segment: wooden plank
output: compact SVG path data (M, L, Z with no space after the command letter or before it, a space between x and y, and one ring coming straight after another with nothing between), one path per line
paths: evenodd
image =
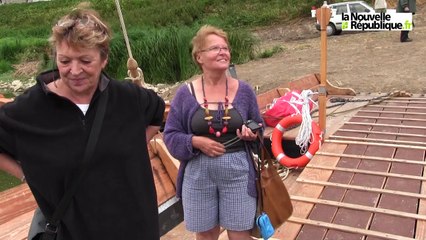
M338 230L348 232L360 234L387 239L398 240L412 240L412 238L408 238L403 236L391 234L375 231L358 228L350 227L342 225L335 224L324 222L306 219L294 217L290 217L288 221L297 223L302 224L307 224L325 228Z
M387 132L376 131L364 130L358 130L348 129L340 128L342 129L338 129L335 134L337 134L340 132L359 133L373 134L380 135L391 135L397 137L409 137L422 138L426 138L426 135L420 134L401 133Z
M30 211L26 213L18 216L12 220L7 222L0 225L0 240L22 240L27 239L28 235L28 231L31 223L32 218L34 214L34 211Z
M411 121L426 122L426 119L416 118L408 118L390 117L382 117L372 116L360 115L356 115L352 117L355 118L372 119L389 120L394 120L407 121Z
M28 228L32 218L33 212L37 205L33 196L27 184L22 184L18 186L7 190L0 193L0 239L8 239L12 240L19 239L26 239L28 232Z
M397 144L388 144L382 143L368 142L362 141L364 142L358 141L351 141L337 140L333 140L327 139L323 142L328 143L342 144L349 145L347 144L361 145L376 146L385 147L400 148L417 149L422 150L426 150L426 147L418 146L407 145Z
M31 192L27 184L21 184L17 186L16 187L5 190L1 192L0 193L0 202L6 201L12 198L16 198L22 195L26 195Z
M389 209L374 207L367 206L363 205L347 203L335 201L325 200L323 199L309 198L301 196L291 196L291 199L296 201L300 201L318 204L322 204L327 205L339 207L351 209L376 213L380 213L390 215L421 220L426 220L426 215L416 214L399 211L397 211Z
M346 122L345 125L359 125L375 127L398 128L403 129L407 128L408 129L420 129L425 130L426 128L426 127L418 126L411 126L399 124L398 125L392 124L384 124L374 123L356 122Z
M289 190L290 195L298 195L315 198L319 197L323 189L323 186L301 183L296 181L296 183L293 188ZM278 228L274 237L285 240L288 239L296 239L297 236L303 224L287 222ZM332 171L305 168L298 178L302 177L319 180L326 181L328 180L332 173ZM294 209L293 216L301 218L306 218L311 211L314 205L310 203L298 202L294 202L293 205ZM312 163L324 162L328 166L335 166L340 158L338 157L321 156L315 155L314 157L308 165ZM342 153L346 149L346 145L324 144L321 146L321 150L326 151L333 151L338 153Z
M426 181L426 177L403 174L391 173L385 172L371 171L359 169L346 168L336 167L329 167L318 165L311 164L305 167L308 168L314 168L327 170L338 171L348 172L355 173L360 173L369 175L373 175L389 177L393 177L398 178L415 180Z
M413 94L413 97L395 97L391 99L405 100L409 100L416 101L421 100L419 101L425 100L425 97L418 97L422 95L416 95L414 96Z
M344 136L333 135L328 138L344 140L346 140L361 141L366 142L370 142L381 143L379 142L386 143L407 144L408 145L421 145L426 146L426 142L411 141L401 140L387 139L369 138L352 137Z
M364 102L355 102L353 103L349 103L345 104L333 109L327 109L327 116L326 129L324 138L326 138L331 134L337 131L346 121L356 114L358 108L365 106L367 104ZM316 119L318 117L313 116L313 119Z
M411 109L422 110L426 110L426 107L420 107L408 106L404 106L388 105L379 104L375 104L373 105L368 105L368 107L375 108L387 108L404 109L408 109L406 110Z
M416 239L426 239L426 221L417 221L416 225L415 236ZM424 199L420 199L419 203L418 214L426 215L426 200ZM421 187L421 194L426 195L426 182L422 182ZM423 176L426 172L426 167L424 167L423 170Z
M410 160L405 159L393 158L379 157L362 155L350 154L345 154L335 153L325 152L319 151L321 152L317 152L316 155L330 156L333 157L341 157L359 159L363 159L379 161L395 162L400 163L414 164L421 165L425 165L426 167L426 162L422 161Z
M151 158L152 172L153 172L155 187L156 188L157 202L159 206L177 194L174 186L164 166L161 161L161 159L156 156L153 158Z
M33 196L27 184L23 184L7 190L0 193L0 224L3 224L21 215L34 210L37 205Z
M415 101L411 99L407 99L403 101L404 100L396 100L392 99L388 100L384 100L383 103L394 103L411 104L426 104L426 101L424 101L424 98L422 98L415 100Z
M172 156L171 155L167 149L163 140L161 136L160 135L156 135L150 142L150 146L153 152L158 155L162 162L172 182L176 189L176 184L178 172L178 167L179 169L180 162Z
M298 178L297 181L302 183L306 183L316 185L335 187L340 188L357 190L362 191L372 192L384 194L382 193L404 196L418 198L422 199L426 199L426 195L422 194L406 192L402 191L389 190L389 189L374 188L365 186L361 186L345 184L336 183L323 181L312 180L310 179Z
M314 74L310 74L306 75L294 80L290 81L289 84L290 89L295 90L304 90L306 89L317 90L320 84L320 74L316 73ZM338 87L332 84L327 80L329 79L325 79L325 83L324 84L328 95L345 95L354 96L356 95L355 91L351 88L344 88Z
M361 109L363 110L359 110L358 113L372 113L389 114L398 114L409 115L426 116L426 113L422 112L407 112L389 111L371 110Z
M290 81L288 85L289 85L290 89L302 91L302 90L311 89L319 85L320 83L318 76L319 75L312 74L308 74L297 79Z

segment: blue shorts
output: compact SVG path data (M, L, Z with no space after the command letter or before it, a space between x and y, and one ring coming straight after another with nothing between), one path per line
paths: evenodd
M251 229L254 224L256 209L256 198L248 195L247 191L249 172L249 163L247 159L247 155L245 151L238 151L240 152L226 153L219 157L212 158L202 154L188 162L185 171L182 190L182 197L185 223L188 230L194 232L203 232L211 229L218 225L226 229L234 231L243 231Z

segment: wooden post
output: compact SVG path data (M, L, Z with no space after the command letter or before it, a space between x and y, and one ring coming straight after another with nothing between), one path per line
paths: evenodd
M322 7L316 10L316 18L320 24L321 34L321 53L320 76L320 85L318 89L319 93L319 125L324 135L326 131L326 109L327 95L326 90L327 68L327 28L331 15L331 11L327 4L325 0Z

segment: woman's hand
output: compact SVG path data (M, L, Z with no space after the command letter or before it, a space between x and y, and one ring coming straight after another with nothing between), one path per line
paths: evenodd
M192 143L193 147L198 149L208 156L213 157L217 157L224 154L226 150L224 145L218 142L206 137L198 136L193 136L192 139Z
M250 128L249 128L244 125L242 125L242 127L241 132L238 128L236 132L236 133L238 137L242 140L247 141L252 141L256 140L257 136L257 132L255 133L252 132Z

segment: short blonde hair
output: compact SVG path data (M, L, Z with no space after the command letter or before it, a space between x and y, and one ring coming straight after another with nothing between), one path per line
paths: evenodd
M52 29L52 34L49 41L53 48L55 48L56 44L66 41L71 47L93 48L97 47L100 51L103 59L107 58L109 51L109 46L111 38L111 31L107 24L103 22L99 15L95 10L79 8L76 8L66 15L62 17Z
M205 40L209 35L214 34L218 36L223 38L226 42L229 47L229 45L228 36L226 32L221 29L218 28L210 25L205 25L201 27L193 38L191 44L192 42L192 58L194 62L198 65L200 64L196 61L197 55L205 46Z

